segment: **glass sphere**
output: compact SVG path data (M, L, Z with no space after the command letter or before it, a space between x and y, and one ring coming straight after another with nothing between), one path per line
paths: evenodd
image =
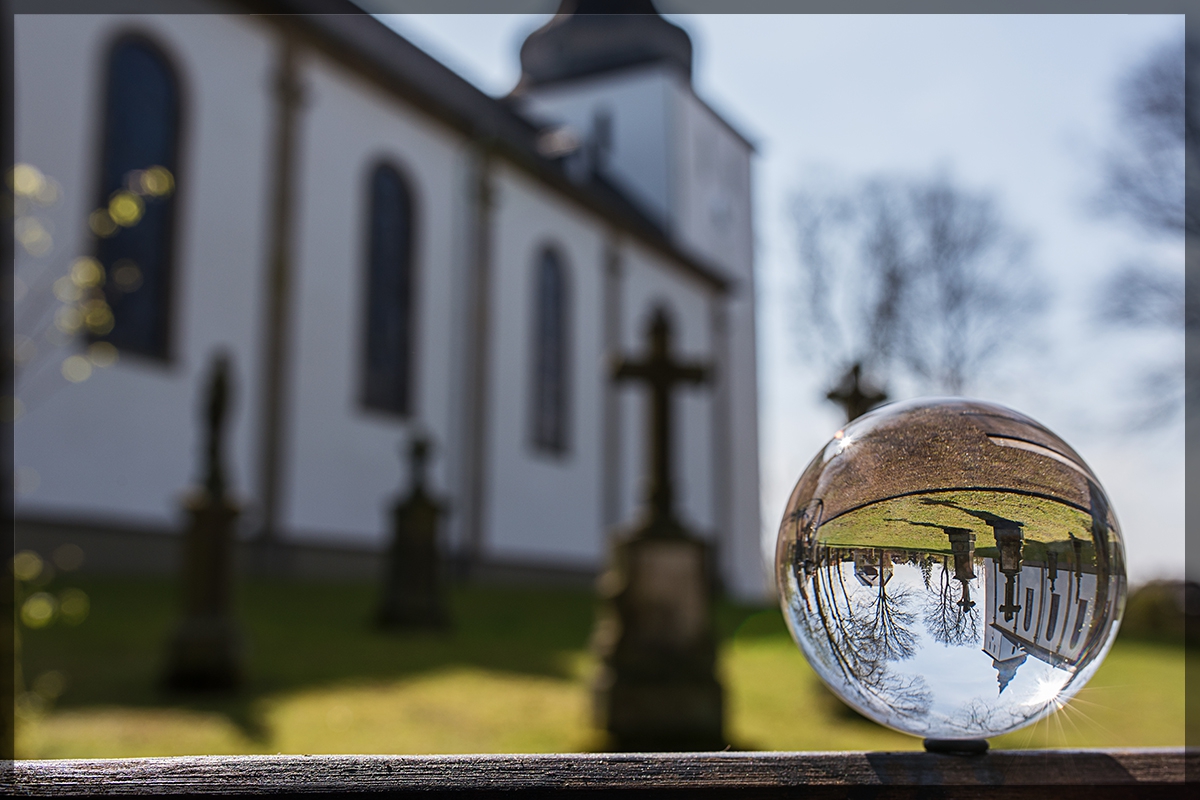
M880 407L839 430L804 471L790 497L777 539L776 568L784 615L793 636L815 670L841 699L869 718L906 733L936 739L980 739L1013 731L1061 707L1093 675L1116 636L1126 592L1124 552L1117 521L1098 479L1073 449L1038 422L1000 405L969 400L924 398Z

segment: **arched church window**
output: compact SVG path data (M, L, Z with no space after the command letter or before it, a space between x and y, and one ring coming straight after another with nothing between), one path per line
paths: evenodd
M411 414L414 336L413 325L413 208L412 195L403 176L392 165L382 164L373 169L370 180L366 337L363 402L368 407L403 415Z
M111 51L107 67L107 85L104 112L99 206L88 221L98 237L96 256L106 271L104 294L110 315L101 312L85 314L91 334L129 352L164 359L169 355L175 181L180 127L180 92L177 78L162 50L145 38L130 35L119 40Z
M569 312L565 269L562 260L555 250L547 248L540 255L535 268L535 317L533 362L532 417L533 444L537 449L560 454L567 450L569 346L568 338Z

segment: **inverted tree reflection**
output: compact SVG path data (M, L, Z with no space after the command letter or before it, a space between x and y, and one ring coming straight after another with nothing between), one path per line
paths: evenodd
M964 581L955 577L949 557L943 556L936 576L925 585L930 591L925 597L923 620L927 630L934 641L951 646L965 646L978 644L981 639L980 623L981 619L979 605L969 598L973 587L978 595L978 586L972 587L972 581ZM932 566L932 558L927 560Z
M795 576L803 589L796 597L804 599L814 613L798 616L818 623L820 627L810 638L821 651L808 654L842 675L861 701L885 717L921 715L928 710L933 699L922 677L897 673L889 668L889 663L910 658L915 654L917 639L911 628L917 614L910 609L914 593L909 587L889 586L892 566L891 553L884 551L853 551L820 547L807 563L796 565L805 574ZM861 591L868 585L873 591Z

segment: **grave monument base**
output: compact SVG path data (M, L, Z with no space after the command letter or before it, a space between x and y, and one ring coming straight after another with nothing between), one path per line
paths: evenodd
M205 491L186 500L185 506L190 519L185 535L185 582L184 589L185 615L169 644L165 682L171 688L183 690L226 689L237 686L242 680L242 640L229 608L232 591L232 552L234 524L240 512L237 506L221 497L214 499Z
M723 750L723 690L715 675L716 646L711 609L712 557L708 544L691 536L674 522L659 520L650 523L615 542L611 570L601 578L600 593L606 605L593 642L602 665L594 685L595 718L610 738L609 747L630 751Z

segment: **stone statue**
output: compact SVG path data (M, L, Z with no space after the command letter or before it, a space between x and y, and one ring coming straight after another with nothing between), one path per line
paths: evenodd
M184 616L169 645L165 681L169 687L182 690L227 689L237 686L243 680L243 649L241 637L232 614L234 529L241 509L226 496L227 484L224 463L225 424L231 405L231 362L227 354L220 352L213 357L203 414L205 443L202 471L203 487L187 497L183 503L188 519L183 545L182 581Z

